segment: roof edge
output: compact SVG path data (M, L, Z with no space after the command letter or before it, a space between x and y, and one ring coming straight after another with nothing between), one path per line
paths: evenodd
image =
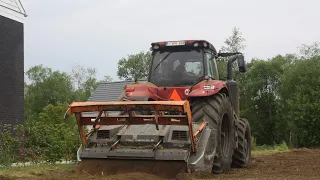
M24 17L22 14L12 11L11 10L4 7L0 6L0 16L2 16L9 19L22 23L24 23L25 19L25 15Z
M126 80L122 81L117 81L105 82L101 82L101 84L111 84L118 83L122 83L126 82L131 83L132 82L133 83L136 81L130 80ZM144 82L148 80L146 80L137 80L137 82Z
M15 3L17 9L13 8L12 9L12 4L9 3L5 1L2 1L2 3L0 3L0 15L9 19L14 20L21 23L24 23L25 17L27 17L26 11L25 10L20 0L9 0L12 2L10 3Z

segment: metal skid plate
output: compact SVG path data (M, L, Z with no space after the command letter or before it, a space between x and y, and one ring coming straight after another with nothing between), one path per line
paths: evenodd
M185 161L159 161L150 160L120 159L83 159L79 164L77 170L77 174L104 175L109 175L125 173L135 173L137 172L146 173L162 177L166 179L175 179L178 173L187 172L187 165Z
M108 158L113 159L137 159L168 160L181 160L186 162L188 158L189 154L189 150L179 149L166 149L154 151L151 149L115 149L110 151L109 149L105 148L97 148L93 149L84 149L79 151L80 157L82 159L91 158L104 159Z

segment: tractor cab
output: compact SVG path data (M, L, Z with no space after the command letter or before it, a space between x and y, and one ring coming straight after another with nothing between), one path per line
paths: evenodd
M217 66L215 57L216 59L217 52L213 45L206 41L202 40L187 40L183 41L156 42L151 44L152 56L152 61L150 66L149 77L148 81L154 84L159 87L176 87L191 86L202 80L205 77L207 77L218 80L219 79Z

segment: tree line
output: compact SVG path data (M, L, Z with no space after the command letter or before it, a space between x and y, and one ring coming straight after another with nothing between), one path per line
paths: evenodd
M23 161L32 162L55 162L62 159L67 160L74 160L76 157L76 151L80 144L78 129L73 115L67 119L63 119L65 113L70 103L74 101L87 101L91 94L98 86L102 82L107 82L112 81L112 77L108 76L101 80L96 79L96 69L90 68L86 69L79 65L73 68L71 73L58 71L54 71L50 68L42 65L38 65L30 68L25 74L26 78L24 85L24 124L20 124L14 127L8 124L0 124L0 165L9 165L13 162ZM14 134L12 137L12 130Z
M320 43L316 42L310 45L300 45L298 54L294 53L274 56L269 59L252 59L246 63L247 73L240 73L235 69L234 74L234 79L239 82L240 92L240 109L241 117L247 118L250 122L253 136L257 145L273 145L285 142L292 147L311 147L320 145L320 69ZM71 160L76 159L76 152L80 144L78 130L73 115L66 120L62 118L69 104L74 101L86 101L101 82L112 81L109 75L100 81L95 77L96 70L90 68L86 69L80 66L76 66L71 73L56 71L42 65L38 65L30 68L26 73L25 89L24 96L24 124L13 127L15 136L11 136L10 125L1 125L0 140L0 164L7 165L17 161L30 161L37 162L42 161L55 162L62 159ZM150 52L141 52L119 59L117 75L120 79L142 79L147 77L151 56ZM225 45L220 49L224 52L243 52L245 48L245 40L238 28L234 28L230 37L226 38ZM227 57L217 59L220 78L225 81L226 74Z

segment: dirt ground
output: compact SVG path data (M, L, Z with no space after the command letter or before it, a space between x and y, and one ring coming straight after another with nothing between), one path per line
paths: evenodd
M229 173L220 175L204 174L181 174L177 175L176 179L179 180L195 179L193 180L204 179L240 179L238 180L247 179L291 179L289 180L298 179L320 179L320 149L313 150L309 149L300 149L285 153L278 153L254 155L253 156L251 165L247 168L243 169L232 169ZM81 180L85 179L110 180L123 180L127 179L134 180L152 180L163 179L156 176L147 174L139 173L121 174L105 176L95 176L88 174L77 175L76 171L72 171L68 172L50 172L29 177L17 178L20 179L36 179L34 180L50 179L54 180L61 179L74 179ZM0 180L5 180L18 179L12 177L0 176Z

